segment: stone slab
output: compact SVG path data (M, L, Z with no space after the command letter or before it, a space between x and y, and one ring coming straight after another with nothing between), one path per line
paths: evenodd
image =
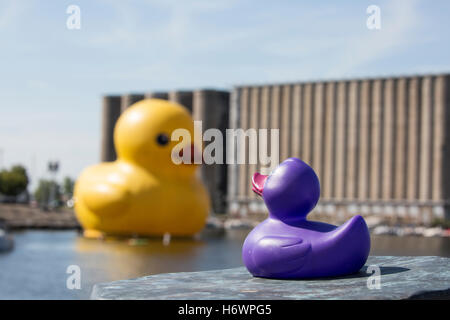
M450 258L427 256L408 257L404 256L371 256L359 273L343 277L308 280L280 280L257 278L251 276L245 267L197 272L187 272L151 275L146 277L100 284L95 285L91 295L91 299L148 299L152 300L165 299L184 299L188 300L205 299L232 299L266 299L270 300L283 299L381 299L450 298ZM367 268L372 265L378 266L381 274L380 281L380 289L369 289L367 283L373 279Z

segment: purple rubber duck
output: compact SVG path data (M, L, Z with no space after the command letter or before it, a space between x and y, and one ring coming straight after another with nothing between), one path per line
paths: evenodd
M316 205L320 196L320 186L318 178L313 169L299 158L289 158L283 162L268 176L255 173L252 180L253 191L262 197L269 211L269 217L251 231L244 242L242 255L244 263L251 274L258 277L285 279L296 279L339 276L358 272L365 263L368 257L370 249L370 235L364 219L359 215L355 216L339 227L329 224L307 220L306 216Z

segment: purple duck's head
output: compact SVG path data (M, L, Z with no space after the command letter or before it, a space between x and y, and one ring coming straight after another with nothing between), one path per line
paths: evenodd
M271 217L275 218L287 223L305 219L308 213L314 208L318 201L320 196L320 185L319 180L313 169L300 159L294 158L289 158L284 161L268 176L257 173L254 174L252 179L253 191L262 197L269 211Z

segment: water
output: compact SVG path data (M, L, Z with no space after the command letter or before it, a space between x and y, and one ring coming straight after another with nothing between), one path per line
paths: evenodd
M205 234L199 239L173 239L166 247L160 239L136 241L112 240L104 241L84 239L75 231L28 230L14 233L15 247L13 251L0 254L0 299L88 299L93 285L97 283L139 277L151 274L186 271L196 271L236 267L241 265L241 245L248 231L244 230L235 230L225 233L213 233ZM373 236L371 255L437 255L450 257L450 238L397 237L389 236ZM78 265L81 270L81 290L68 290L65 282L69 276L66 272L69 265Z

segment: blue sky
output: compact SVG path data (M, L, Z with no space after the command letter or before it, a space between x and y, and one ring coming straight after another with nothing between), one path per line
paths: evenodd
M60 177L67 175L76 177L84 167L99 162L101 95L110 94L156 90L191 89L210 87L229 89L238 84L278 82L450 72L449 18L450 1L360 1L285 1L221 0L175 1L171 0L141 1L25 1L0 0L0 167L22 162L28 169L33 179L45 176L47 160L54 159L61 160ZM81 8L81 30L66 29L67 7L73 3ZM381 30L368 30L366 8L373 3L381 8Z

